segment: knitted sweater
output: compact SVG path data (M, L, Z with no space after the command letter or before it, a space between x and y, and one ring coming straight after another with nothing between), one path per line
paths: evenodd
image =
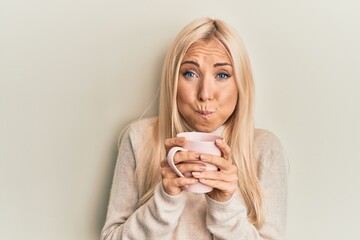
M157 185L153 196L137 210L136 205L139 199L140 191L136 186L135 177L135 166L143 159L138 159L140 146L147 144L142 141L147 134L152 134L153 119L144 119L132 123L125 132L120 146L113 181L106 221L101 236L101 240L137 239L135 240L148 239L160 240L165 239L177 239L181 240L196 239L217 239L237 239L241 240L266 239L285 239L286 208L287 200L287 170L280 144L277 138L270 132L265 130L255 129L254 144L255 162L257 160L258 176L263 192L265 217L263 225L259 230L247 220L247 208L239 189L228 202L218 202L209 198L206 194L194 193L184 191L178 195L174 196L169 195L163 190L161 182ZM149 169L141 169L144 173Z

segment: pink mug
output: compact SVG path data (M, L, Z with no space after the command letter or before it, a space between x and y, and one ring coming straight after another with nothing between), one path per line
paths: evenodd
M202 153L210 154L218 156L221 156L221 152L215 144L215 139L223 139L222 137L217 135L208 133L200 132L183 132L178 134L177 133L177 137L185 137L187 143L182 147L174 147L169 150L167 157L167 161L169 165L176 174L180 177L192 177L191 173L186 173L182 174L177 168L173 161L173 158L176 152L181 151L192 151ZM191 192L199 193L203 193L212 192L213 188L202 183L196 183L184 187L184 190ZM218 171L218 169L215 165L207 163L200 161L191 161L194 162L199 162L206 165L206 170Z

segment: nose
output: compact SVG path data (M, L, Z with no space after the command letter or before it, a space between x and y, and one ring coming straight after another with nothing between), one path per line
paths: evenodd
M198 99L201 101L205 101L212 100L214 97L214 93L215 87L213 83L210 78L205 78L200 81L199 80L198 93Z

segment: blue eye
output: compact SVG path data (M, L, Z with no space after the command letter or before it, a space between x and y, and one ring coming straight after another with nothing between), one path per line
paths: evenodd
M183 76L186 78L194 78L198 76L194 73L190 71L187 71L183 73Z
M231 76L229 74L225 73L218 73L220 74L216 75L216 78L225 79L229 78Z

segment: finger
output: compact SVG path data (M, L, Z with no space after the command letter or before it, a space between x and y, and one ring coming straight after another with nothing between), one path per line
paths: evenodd
M168 165L166 157L165 159L163 159L160 163L160 167L167 167Z
M191 172L199 172L206 171L206 166L203 162L202 164L200 161L198 162L191 163L191 162L177 164L176 167L178 171L187 177L191 176ZM178 176L174 170L168 165L167 166L167 161L166 163L162 163L163 165L161 168L161 174L163 178L166 177L178 177Z
M196 183L200 182L198 181L200 180L195 178L189 177L180 177L175 179L174 180L174 184L177 186L182 187Z
M217 139L215 142L217 147L219 148L222 153L222 156L227 160L231 160L232 162L232 156L230 147L227 145L223 139Z
M194 163L186 162L188 163L178 164L176 165L177 169L183 174L186 173L197 172L201 172L206 171L206 165L200 162L196 162Z
M192 177L191 172L202 172L206 170L206 165L202 164L179 164L178 166L177 164L177 169L184 175L187 177ZM166 166L161 168L161 174L162 178L175 178L179 177L176 173L175 171L174 171L169 167Z
M237 182L238 178L237 174L233 173L230 174L219 171L204 171L200 172L192 172L192 176L199 179L216 180L226 182Z
M178 177L176 173L169 167L162 167L161 170L161 176L163 179L166 178L176 178Z
M185 145L185 141L186 142L184 137L178 137L174 138L170 138L165 140L165 144L166 152L168 152L171 148L175 146L179 146L181 147Z
M199 180L194 178L191 178L180 177L176 178L163 178L162 181L163 187L165 191L166 192L170 195L177 195L181 192L183 187L187 185L190 185L199 182Z
M226 182L217 180L203 179L199 179L199 182L204 184L215 189L217 189L225 193L231 193L235 192L235 191L237 187L237 183L233 182Z
M232 161L229 161L223 158L224 157L220 157L213 155L205 154L201 154L200 156L200 160L204 162L212 164L218 167L219 169L228 173L235 173L237 170L236 166L232 164Z
M200 182L199 181L199 180L195 178L179 177L177 178L169 178L163 179L163 183L167 188L182 187L196 183Z
M183 157L188 160L187 161L178 163L176 165L177 170L183 174L186 172L192 173L190 172L194 171L204 171L206 170L206 166L203 162L199 161L199 154L197 154L193 152L192 153L184 152ZM167 169L165 170L174 172L175 175L176 173L170 166L167 161L167 159L163 159L160 164L161 165L161 169ZM174 161L175 163L175 159L174 157Z
M176 152L173 158L174 165L175 164L176 164L187 161L199 161L200 159L200 153L188 151L179 151L177 152Z

